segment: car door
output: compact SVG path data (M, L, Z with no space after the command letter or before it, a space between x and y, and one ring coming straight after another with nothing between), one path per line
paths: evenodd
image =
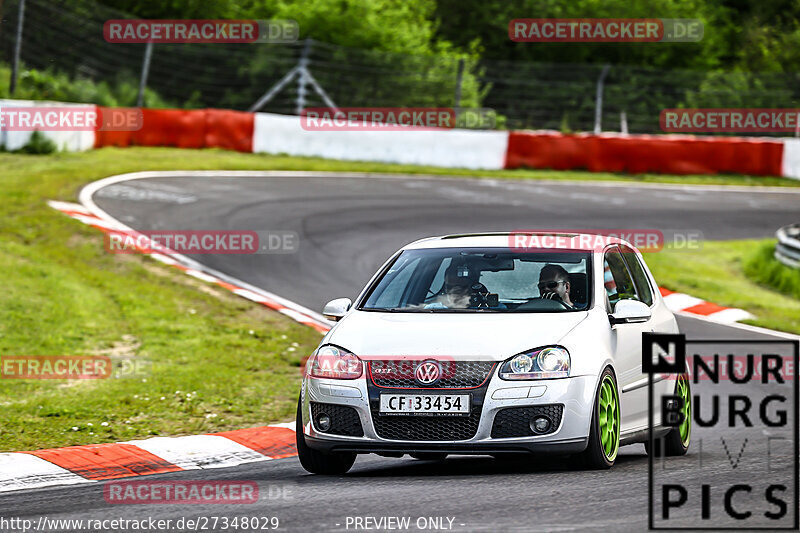
M653 331L652 319L641 323L619 324L611 326L611 344L615 359L621 404L621 432L637 429L646 429L648 421L646 376L642 372L641 360L642 354L642 333ZM633 299L647 302L647 293L640 294L625 258L619 247L615 245L606 250L604 254L604 282L607 299L607 311L612 314L618 301L625 299ZM652 305L652 292L648 301Z

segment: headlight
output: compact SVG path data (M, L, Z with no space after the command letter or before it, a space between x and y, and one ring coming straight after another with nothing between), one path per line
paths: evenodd
M325 345L316 350L311 359L307 367L308 374L312 377L334 379L357 379L362 375L363 367L362 361L355 355L341 348L331 345Z
M503 363L499 374L501 379L510 380L529 380L568 377L570 368L570 354L565 348L556 346L537 348L537 349L519 354Z

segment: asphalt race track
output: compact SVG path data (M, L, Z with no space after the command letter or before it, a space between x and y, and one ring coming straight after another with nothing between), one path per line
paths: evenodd
M496 180L293 176L289 177L176 177L139 180L108 186L93 195L97 205L134 229L289 230L300 234L299 252L285 255L213 255L192 257L211 267L318 311L327 300L337 297L354 297L375 270L395 249L418 238L449 233L529 229L659 228L669 237L675 232L697 233L710 240L772 237L777 227L797 221L800 199L798 193L704 188L586 184ZM498 460L488 457L451 457L442 463L361 455L349 475L338 477L309 476L294 458L249 464L234 468L189 471L160 475L158 479L256 480L263 496L257 504L234 506L165 505L109 505L104 501L102 483L29 490L0 496L0 514L31 518L173 518L207 516L278 516L281 531L356 531L351 517L410 516L413 532L420 517L446 517L443 524L455 531L646 531L648 508L648 459L641 444L623 449L615 467L607 472L583 471L561 458ZM692 487L681 525L699 524L700 483L712 487L712 520L702 525L738 525L723 517L722 492L733 483L752 483L754 492L735 496L736 504L757 513L776 508L764 502L762 484L773 474L788 486L783 496L791 519L797 494L792 482L791 448L772 445L768 464L766 432L754 430L736 468L731 467L742 444L735 431L695 428L693 443L703 441L702 455L695 443L686 457L668 459L661 473ZM680 316L680 327L689 339L765 339L769 336ZM764 384L737 385L739 392L757 399L767 390ZM285 498L268 498L269 486L289 488ZM703 348L709 353L730 351L730 346L717 344ZM718 444L724 433L730 453ZM710 393L703 382L695 392Z

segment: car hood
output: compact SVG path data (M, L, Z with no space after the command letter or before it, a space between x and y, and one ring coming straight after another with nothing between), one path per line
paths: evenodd
M353 311L344 318L330 334L325 342L334 344L346 349L359 356L475 356L497 360L503 360L518 353L541 346L559 343L565 335L588 316L588 312L536 313L401 313Z

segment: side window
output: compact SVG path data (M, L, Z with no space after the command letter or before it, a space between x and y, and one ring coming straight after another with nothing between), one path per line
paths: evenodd
M641 260L632 249L622 246L622 251L633 278L640 300L649 306L653 304L653 294L646 274L641 264Z
M615 248L610 250L605 254L604 265L604 283L610 304L613 310L615 305L619 300L626 299L637 299L634 283L629 273L621 253Z

